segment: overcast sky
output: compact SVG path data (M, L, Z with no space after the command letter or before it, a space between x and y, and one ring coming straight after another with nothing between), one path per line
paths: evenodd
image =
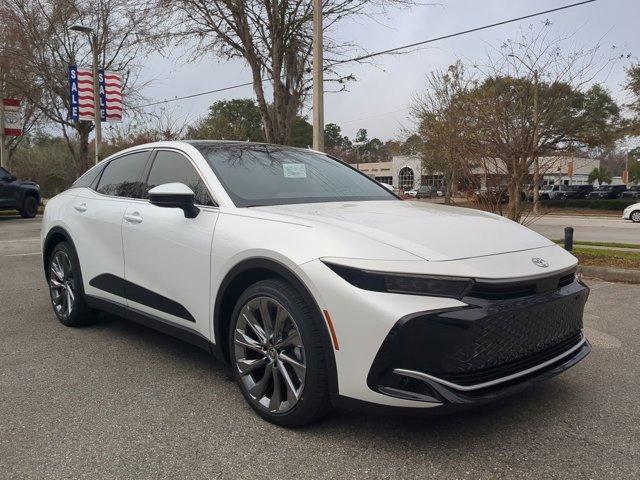
M466 63L482 62L490 49L516 34L520 28L550 19L554 35L575 34L573 41L590 47L600 41L603 49L614 45L620 53L632 53L632 59L618 62L600 75L599 79L621 103L628 99L621 86L625 78L624 67L640 58L640 36L638 32L640 0L600 0L593 3L524 21L465 35L431 44L427 47L404 55L379 57L374 64L343 66L341 74L355 74L358 80L350 84L347 92L325 94L325 122L339 124L344 133L352 137L359 128L367 128L370 137L377 137L383 140L400 138L403 127L412 127L406 109L413 95L423 89L426 75L436 69L444 69L458 59ZM569 4L576 0L484 0L480 1L442 0L439 4L419 6L407 11L392 11L388 18L350 20L341 24L334 36L355 42L370 52L414 42ZM250 81L249 69L240 61L229 62L212 57L188 63L183 52L177 49L168 57L153 55L149 57L141 78L151 84L142 92L151 101L162 100ZM165 108L168 114L186 121L193 121L206 112L208 106L216 100L236 98L254 98L251 86L234 90L171 103L153 109Z

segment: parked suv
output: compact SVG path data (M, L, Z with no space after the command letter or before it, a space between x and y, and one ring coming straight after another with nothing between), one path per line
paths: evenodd
M22 217L27 218L32 218L36 216L38 207L41 200L40 188L38 184L34 182L25 180L20 180L5 169L0 166L0 210L18 210Z
M602 185L588 194L587 198L592 199L616 199L620 197L623 192L627 190L627 185Z
M437 188L435 186L427 185L423 185L416 189L416 197L417 199L424 198L433 198L438 196Z
M621 194L621 198L640 198L640 185L634 185L636 186L632 186Z
M570 185L566 186L557 194L556 198L561 199L582 199L586 198L588 194L594 190L594 187L589 184L587 185Z
M548 185L540 188L539 193L540 199L545 200L553 200L555 199L566 198L564 195L570 191L570 186L566 185Z

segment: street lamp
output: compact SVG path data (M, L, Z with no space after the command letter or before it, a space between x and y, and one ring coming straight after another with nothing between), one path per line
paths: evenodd
M101 108L98 72L99 68L98 63L98 43L97 36L92 28L78 24L70 26L70 30L78 32L84 33L88 36L92 53L93 61L92 69L93 71L94 108L94 119L95 159L96 165L99 161L99 152L101 141Z
M532 155L534 158L534 175L533 198L533 213L537 215L539 212L539 205L540 201L539 194L540 172L539 160L537 152L538 142L538 69L533 69L514 53L510 53L507 57L515 58L526 68L533 74L534 84L534 94L533 103L534 113L533 111L534 119L533 117L534 126L532 138Z

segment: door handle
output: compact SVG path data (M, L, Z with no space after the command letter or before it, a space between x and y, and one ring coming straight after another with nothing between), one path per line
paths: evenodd
M131 214L125 214L124 217L125 221L129 223L138 224L142 222L143 220L142 216L137 212L135 212Z
M82 213L86 211L87 210L87 206L86 203L83 202L74 206L74 207L77 211Z

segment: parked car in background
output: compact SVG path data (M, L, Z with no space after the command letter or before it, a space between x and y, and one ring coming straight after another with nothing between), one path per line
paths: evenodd
M640 185L634 185L636 186L632 186L621 194L621 198L640 198Z
M541 200L552 200L557 199L564 198L565 193L569 192L569 185L548 185L540 188L539 195Z
M0 210L17 210L23 218L32 218L36 216L41 199L40 188L38 184L32 181L24 180L20 180L5 169L0 166Z
M428 185L424 185L416 189L416 193L415 197L419 199L422 198L433 198L438 196L437 188L434 186Z
M627 207L623 212L623 219L630 220L635 223L640 223L640 203L636 203Z
M409 190L404 192L406 196L407 195L415 198L417 195L417 189L414 188L414 189Z
M601 185L588 194L586 198L593 199L616 199L620 197L623 192L627 190L627 185Z
M564 186L565 188L560 191L556 196L557 199L582 199L586 198L588 194L594 190L593 185L588 184L586 185L570 185Z

